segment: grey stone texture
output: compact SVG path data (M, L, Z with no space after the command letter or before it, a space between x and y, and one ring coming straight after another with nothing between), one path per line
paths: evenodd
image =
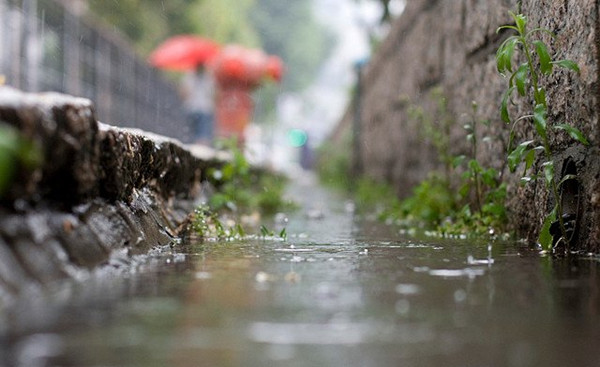
M27 94L8 87L0 87L0 121L15 127L28 139L36 144L42 152L43 163L33 169L20 167L10 189L0 200L0 301L13 298L28 287L45 285L62 279L69 278L109 262L114 254L142 254L153 248L170 244L180 232L198 200L207 168L220 166L224 160L208 151L195 153L196 148L184 146L178 141L130 129L121 129L96 122L93 105L87 100L54 93Z
M578 248L592 252L600 251L599 200L598 121L599 101L598 97L599 5L597 1L585 0L544 1L488 0L410 0L403 14L392 25L391 31L363 72L364 84L362 98L360 149L362 166L367 176L393 183L400 197L404 197L432 170L441 168L438 156L423 128L410 112L417 104L436 120L443 118L436 111L437 100L431 96L431 89L441 87L448 104L448 114L454 122L449 136L452 155L465 153L468 148L462 126L471 119L471 105L474 100L478 106L476 120L490 120L490 128L479 128L479 136L493 136L491 142L479 146L478 156L487 164L500 169L504 166L509 129L500 119L499 106L507 81L498 74L495 63L495 50L507 36L507 32L496 33L497 27L510 23L509 10L517 11L520 3L532 26L546 27L556 34L556 39L542 36L558 59L566 58L576 61L581 69L581 74L560 70L542 81L548 92L550 124L567 122L579 128L588 137L591 146L581 146L563 133L553 133L551 137L558 177L563 171L564 161L573 162L580 184ZM510 223L520 236L535 242L544 217L554 206L542 180L524 187L518 184L519 176L504 169L503 175L509 183L509 199L508 203ZM521 124L517 130L518 139L534 136L532 124ZM351 129L353 113L347 113L340 125ZM511 106L512 113L517 116L524 106Z

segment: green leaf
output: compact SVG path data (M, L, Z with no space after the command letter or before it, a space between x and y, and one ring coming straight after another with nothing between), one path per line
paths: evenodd
M546 108L543 104L538 104L535 108L533 117L536 130L541 137L545 140L547 136L547 129L546 112Z
M528 65L526 64L521 64L515 73L515 82L517 89L518 93L522 96L525 96L526 92L526 88Z
M550 233L550 227L552 223L556 220L557 206L555 206L552 211L548 214L544 220L543 224L538 237L538 241L541 246L543 250L547 251L551 250L553 239L552 235Z
M536 103L536 104L543 105L545 108L547 105L546 98L546 94L545 89L541 87L534 91L534 99Z
M477 173L481 172L481 167L478 161L474 159L471 159L468 164L468 166L471 171L475 173Z
M547 161L542 164L544 172L544 176L547 184L549 186L551 185L554 179L554 162L552 161Z
M465 155L461 155L453 158L452 163L453 168L459 167L464 161L466 158L466 156Z
M513 127L510 131L509 136L509 140L508 144L507 151L511 151L512 149L514 139L515 141L516 134L514 130L514 124Z
M580 73L580 69L577 63L571 60L565 60L567 59L563 60L554 61L551 63L560 67L568 69L577 72L575 73Z
M558 187L562 186L566 181L573 180L578 180L578 176L573 174L568 174L570 175L565 175L560 181L558 184Z
M461 198L467 198L471 190L471 186L470 182L467 182L459 187L458 192L458 193ZM464 177L463 179L465 179Z
M266 237L271 235L272 233L265 225L261 225L260 229L261 235L262 237Z
M525 165L525 171L528 171L533 165L535 158L535 149L531 149L526 153L525 158L526 167Z
M539 58L540 64L540 69L543 74L549 75L552 71L553 63L552 65L551 59L547 47L543 42L538 40L534 42L535 48Z
M498 171L492 168L488 169L483 171L481 175L481 177L483 181L487 186L492 187L496 185L496 180L498 176Z
M529 176L524 176L520 178L520 182L522 185L526 185L527 184L535 179L535 177Z
M506 45L504 53L505 63L506 69L510 72L512 72L512 62L514 51L516 47L516 46L519 42L519 39L515 37L509 40Z
M497 69L500 74L504 75L504 72L508 70L508 71L512 73L512 62L514 51L517 44L521 42L517 37L511 36L503 42L496 52L496 57Z
M2 152L18 155L19 147L21 143L21 138L17 129L2 122L0 122L0 148Z
M245 233L245 231L242 225L238 223L237 222L235 229L238 235L243 238L246 236Z
M554 126L554 129L563 130L567 132L572 138L585 145L589 145L589 142L581 132L581 131L574 127L570 125L566 124L559 124Z
M556 36L553 32L546 28L539 27L528 31L528 32L525 37L527 38L528 37L534 33L539 32L543 32L549 35L553 38L556 38Z
M517 27L510 25L505 25L497 28L496 33L498 33L502 30L506 29L510 29L514 30L518 32L519 31Z
M13 183L13 179L17 171L17 162L16 155L13 153L11 148L6 146L0 145L0 198L4 195L7 190L11 187Z
M506 69L505 56L504 58L505 52L504 48L500 47L497 51L496 56L496 64L498 73L499 73L503 76Z
M287 239L287 234L285 226L280 232L279 235L279 237L285 240Z
M20 165L27 169L33 169L41 164L43 160L42 150L34 142L22 136L20 132L15 128L1 121L0 122L0 197L2 197L11 185Z
M522 162L524 154L525 156L529 150L528 148L534 141L527 141L518 145L508 156L508 163L510 171L514 172L519 164Z
M502 121L506 123L510 123L510 116L508 110L508 101L511 94L514 91L515 87L510 87L512 88L507 89L503 96L501 104L501 107L500 112Z
M21 145L19 149L18 155L22 164L29 169L33 169L41 165L43 161L43 155L41 150L39 146L34 142L27 139L21 139Z
M501 218L505 217L506 213L506 208L505 206L501 204L491 203L486 203L482 208L482 212L486 214Z
M525 15L521 14L516 14L512 12L509 11L509 13L514 20L516 24L516 27L521 36L526 34L527 17Z

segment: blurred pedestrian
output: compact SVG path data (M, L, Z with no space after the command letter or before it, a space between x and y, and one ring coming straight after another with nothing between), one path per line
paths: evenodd
M235 138L239 146L243 146L245 139L245 131L252 118L254 103L251 95L252 89L241 82L237 84L223 85L218 85L217 90L216 107L216 117L217 123L216 134L218 138L228 139Z
M214 132L214 103L215 99L214 86L214 80L212 74L201 64L197 69L186 73L183 79L181 91L188 121L193 135L193 142L199 144L211 146L213 142Z

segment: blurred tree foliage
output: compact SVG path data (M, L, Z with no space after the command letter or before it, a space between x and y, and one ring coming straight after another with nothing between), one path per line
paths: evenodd
M262 47L267 53L279 55L287 66L282 89L296 91L300 90L307 86L316 75L322 61L327 57L333 43L333 36L326 26L317 21L312 10L312 0L109 0L88 0L90 11L125 34L131 40L142 55L147 55L161 42L170 36L183 33L199 34L216 40L221 43L237 43L250 47ZM262 92L269 95L276 92L276 88L265 88L271 91Z
M192 33L196 32L196 26L189 14L189 8L199 0L120 0L116 1L110 0L88 0L88 5L91 12L126 35L134 44L138 51L147 56L157 44L172 34L185 33Z
M334 36L325 26L317 21L312 11L312 0L256 0L254 9L250 15L250 20L257 31L263 48L267 53L279 55L284 61L289 72L284 82L284 89L298 90L306 87L312 80L306 76L315 75L321 63L332 47L334 42Z
M261 47L261 42L253 25L249 20L249 16L256 6L256 0L196 0L190 8L190 15L195 23L196 28L194 33L198 33L222 43L238 43L250 47Z

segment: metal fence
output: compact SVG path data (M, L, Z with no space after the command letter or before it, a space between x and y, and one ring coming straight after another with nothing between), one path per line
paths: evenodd
M26 91L55 91L88 98L94 102L99 120L113 125L138 128L188 141L190 134L176 88L135 54L130 45L115 33L95 24L91 19L77 15L55 0L0 0L0 74L4 76L7 84Z

